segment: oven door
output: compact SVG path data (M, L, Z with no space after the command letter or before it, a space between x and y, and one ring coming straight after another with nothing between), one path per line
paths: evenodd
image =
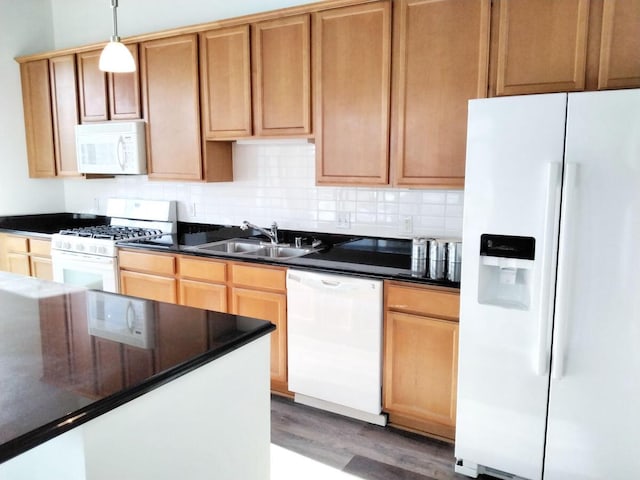
M118 281L118 266L116 257L106 257L54 250L51 253L52 258L53 276L54 281L67 284L81 286L91 289L100 290L109 292L118 293L119 288Z

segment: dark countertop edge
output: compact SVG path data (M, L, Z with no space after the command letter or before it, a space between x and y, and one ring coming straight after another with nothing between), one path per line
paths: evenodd
M159 373L132 387L94 402L71 413L21 436L5 443L0 449L0 465L5 462L26 452L52 439L155 389L235 350L274 331L276 327L271 323L265 321L263 326L251 331L224 345L199 355L174 367Z

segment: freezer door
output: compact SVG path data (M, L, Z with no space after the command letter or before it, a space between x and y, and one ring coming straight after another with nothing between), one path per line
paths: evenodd
M559 257L558 303L555 329L547 443L544 478L552 480L619 479L639 478L640 472L639 438L640 416L640 90L620 90L616 91L569 94L566 153L568 172L563 202L567 202L566 215L561 225L561 241Z
M541 95L475 100L469 102L469 112L464 211L456 447L457 471L474 476L479 466L531 479L541 479L543 459L555 264L566 107L566 94ZM501 250L523 258L506 258ZM484 233L484 254L480 255L481 243Z

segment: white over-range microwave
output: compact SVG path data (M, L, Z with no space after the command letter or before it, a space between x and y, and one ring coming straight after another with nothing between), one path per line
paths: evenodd
M76 147L78 172L88 174L146 174L145 120L140 120L105 122L76 125Z

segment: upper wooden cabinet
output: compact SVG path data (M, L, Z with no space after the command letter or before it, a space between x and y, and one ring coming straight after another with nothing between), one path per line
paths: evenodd
M302 15L275 20L262 22L252 25L253 112L254 116L254 135L259 136L307 135L311 133L310 15Z
M80 118L82 123L97 121L134 119L141 118L139 76L138 71L130 73L105 73L98 68L101 50L77 53L78 85L78 94L80 110ZM126 45L131 52L137 65L138 61L138 48L137 44Z
M148 171L150 178L162 179L199 180L203 178L200 131L197 38L196 34L190 34L140 43L141 86L144 115L148 123L147 136Z
M490 95L502 95L589 90L640 86L640 0L558 0L551 2L536 0L522 0L516 1L496 0L492 16L492 31Z
M467 104L469 99L486 97L487 87L489 44L490 0L469 1L465 0L395 0L394 5L393 62L391 141L392 183L404 187L448 187L459 188L463 186L466 149Z
M389 119L391 33L391 6L388 0L318 12L313 15L313 30L314 129L316 141L316 184L384 185L388 183Z
M50 58L49 63L53 120L54 146L56 161L56 175L61 176L78 176L75 140L75 127L78 123L79 119L77 96L76 65L74 53Z
M598 78L597 89L603 89L634 87L640 87L640 0L604 0L602 15L602 26L599 47Z
M243 26L212 30L200 34L200 54L203 130L207 139L225 139L252 136L251 103L251 81L250 58L249 25Z
M54 177L56 173L55 164L55 156L53 142L53 131L51 101L51 90L49 78L49 59L41 59L20 64L25 129L29 174L31 178L46 177Z

